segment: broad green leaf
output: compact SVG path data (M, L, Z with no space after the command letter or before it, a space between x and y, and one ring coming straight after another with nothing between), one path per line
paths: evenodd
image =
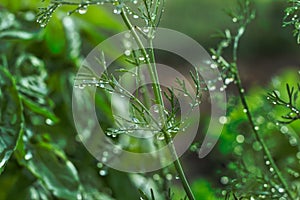
M35 177L41 181L44 187L51 191L54 196L61 199L73 200L74 199L79 199L82 197L79 180L76 168L74 166L66 157L63 151L62 151L53 145L47 143L39 142L41 143L27 145L27 150L26 154L22 163Z
M4 68L0 66L0 175L3 171L5 166L15 149L18 139L23 127L22 107L16 86L11 74Z
M51 120L53 124L59 120L52 111L53 103L48 96L48 89L46 84L47 72L45 69L44 64L41 60L34 56L30 54L24 54L19 56L16 62L16 67L14 71L17 81L18 89L21 94L21 98L24 105L27 109L44 117Z

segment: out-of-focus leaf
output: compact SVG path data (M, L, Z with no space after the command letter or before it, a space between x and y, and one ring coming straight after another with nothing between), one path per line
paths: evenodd
M4 30L10 28L14 25L16 24L15 18L14 14L13 14L5 10L0 12L0 30Z
M65 34L67 41L68 54L71 59L77 61L80 56L81 41L77 26L76 26L74 21L72 17L67 16L63 18L63 26L65 30Z
M20 134L22 130L23 126L22 106L18 94L15 83L10 73L4 68L0 66L0 174L2 173L7 162L11 156L14 151Z
M29 189L29 197L30 199L41 200L49 200L53 199L51 195L42 184L40 181L35 182L37 183L32 184L32 185Z
M82 197L78 175L77 171L73 164L67 159L63 151L52 145L44 142L41 142L37 144L31 144L27 146L26 154L21 162L35 177L41 181L44 187L51 191L53 195L61 199L65 199L69 200L77 199Z
M8 30L10 31L6 31L0 32L0 39L21 39L28 40L33 39L36 35L36 34L24 31L18 30Z
M195 181L192 185L192 189L197 200L198 199L218 199L215 196L214 191L210 184L207 181L199 179L200 180Z
M107 179L108 183L111 188L115 193L113 194L116 198L117 199L139 199L140 197L140 195L138 191L138 187L131 181L129 176L128 175L128 174L114 170L110 170L108 174Z
M66 47L66 41L64 36L63 25L59 19L55 19L57 20L53 20L52 23L49 23L46 28L45 31L45 39L47 46L52 54L59 54L65 51ZM53 17L55 18L55 14Z
M44 117L51 120L51 123L57 123L59 120L51 110L48 110L50 109L46 107L42 107L33 101L25 97L22 97L22 101L24 105L32 111L38 114L39 114Z
M23 54L17 59L16 63L16 67L14 72L17 76L17 80L18 90L20 91L23 103L31 111L51 120L54 124L59 120L52 111L51 109L53 105L52 101L48 98L48 90L45 82L47 75L47 73L44 67L44 63L41 60L34 56L29 54Z

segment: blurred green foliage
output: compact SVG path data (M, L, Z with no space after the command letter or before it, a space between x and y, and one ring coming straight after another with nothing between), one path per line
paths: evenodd
M159 200L160 195L157 191L156 182L149 176L127 174L100 166L77 139L72 119L71 96L74 75L82 59L89 50L109 36L124 30L124 26L118 17L113 15L110 7L106 8L101 6L91 7L85 15L74 14L66 17L67 7L57 11L46 28L42 28L35 22L38 9L43 4L38 0L19 1L3 0L0 4L0 110L1 123L0 128L0 199L94 199L107 200L114 199L127 200L140 199L139 188L149 196L149 187L145 187L142 180L150 182L150 186L154 189ZM258 196L273 193L280 195L280 190L276 187L276 192L272 192L272 174L261 152L261 148L252 135L241 105L235 97L233 92L229 97L228 122L223 131L217 152L210 155L225 165L228 170L224 171L215 166L210 166L215 162L204 163L205 167L210 168L211 175L209 179L196 179L191 186L197 199L224 199L230 192L232 200L236 197L251 197L254 193ZM252 87L247 95L251 110L280 168L292 187L299 188L299 172L300 146L299 142L300 125L298 121L289 125L276 125L276 121L285 114L285 110L271 105L267 100L267 92L276 90L286 98L286 83L295 86L299 83L299 75L295 69L289 69L273 77L267 77L269 84ZM288 31L281 28L284 5L284 1L261 1L257 1L258 17L243 40L242 57L249 59L255 58L260 59L276 55L295 57L300 51ZM184 1L168 2L165 17L162 22L162 26L187 33L208 47L215 43L208 38L216 29L227 27L222 9L234 6L233 1L201 1L193 0L188 3ZM111 119L104 116L111 116L108 106L107 97L99 95L96 99L101 119L109 126ZM183 191L174 178L171 185L174 200L184 198ZM105 170L105 175L99 175L100 170ZM255 34L258 30L262 34Z

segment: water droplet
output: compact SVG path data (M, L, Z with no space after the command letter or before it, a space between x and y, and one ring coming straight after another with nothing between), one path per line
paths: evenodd
M279 188L278 191L279 193L283 193L285 190L283 188Z
M103 166L104 165L100 162L98 162L97 165L98 168L102 168Z
M125 56L130 56L131 52L130 50L125 50L124 52Z
M243 109L243 112L246 113L249 111L247 109Z
M120 14L121 13L121 9L119 8L115 8L113 11L114 14Z
M101 88L105 88L105 85L101 83L99 86Z
M24 158L26 159L24 160L28 160L27 161L31 159L33 156L31 152L27 152Z
M233 20L232 21L235 23L239 20L235 17L231 19Z
M107 160L107 157L102 157L101 161L104 163L107 162L108 158Z
M216 69L218 67L217 64L213 63L209 66L213 69Z
M226 78L224 82L226 85L227 85L234 81L234 78L230 77L231 78Z
M137 4L138 2L138 0L133 0L133 4Z
M83 6L79 8L78 11L79 14L85 14L87 11L88 10L87 6Z
M139 58L140 61L144 61L146 59L142 56L140 57Z
M138 19L140 17L137 15L133 15L134 20L135 19Z
M209 91L214 91L216 88L216 86L212 85L210 86L208 86Z
M132 118L132 121L135 123L139 123L139 120L136 118Z
M220 182L225 185L229 183L229 178L225 176L223 176L222 178L221 176Z
M80 89L84 89L85 87L85 85L83 84L81 84L77 87Z
M285 126L282 126L280 129L281 132L285 134L286 133L290 130L287 129L289 128Z
M79 192L77 195L77 200L82 200L82 196Z
M153 178L155 181L159 181L160 179L160 175L159 174L155 174L154 173Z
M289 140L290 145L293 146L297 146L298 142L296 138L294 137L290 137Z
M236 141L239 143L243 143L245 139L243 135L239 135L236 137Z
M167 180L171 181L173 178L172 174L167 174L166 177Z
M165 139L165 137L163 133L159 133L157 136L157 139L161 141Z
M252 148L256 151L260 151L262 148L261 144L257 141L255 141L252 146Z
M219 118L219 122L222 124L226 124L228 121L228 120L226 116L222 116Z
M106 176L108 172L106 171L108 170L103 169L99 171L100 176Z
M275 188L271 188L271 192L274 193L276 192L276 189Z
M46 124L51 126L52 125L54 124L54 121L50 120L52 119L47 118L45 121Z
M265 163L266 165L270 165L270 161L268 159Z
M260 127L256 126L254 128L256 131L260 129L258 128Z
M159 111L159 105L154 105L153 107L153 111L156 113L160 112Z
M150 27L144 27L143 30L143 32L148 33L150 29L148 28Z

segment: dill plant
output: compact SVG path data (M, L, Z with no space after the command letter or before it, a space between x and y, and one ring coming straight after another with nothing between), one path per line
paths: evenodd
M127 97L131 99L132 113L132 121L115 116L118 123L125 122L131 126L119 128L108 128L106 134L115 138L120 134L138 131L143 126L149 127L149 123L147 117L150 117L159 128L160 122L156 119L152 117L149 109L152 103L150 99L152 95L154 96L155 112L159 113L158 120L164 119L165 124L161 130L149 129L155 132L157 139L171 145L170 151L175 158L174 167L186 193L185 199L194 200L195 198L188 182L172 141L172 139L178 130L182 122L175 118L179 110L177 101L175 95L175 90L183 95L189 97L192 101L191 110L201 102L201 94L203 90L200 79L197 73L191 72L191 77L195 87L196 94L195 98L191 95L187 89L184 81L177 79L177 85L173 88L162 89L159 83L155 60L153 45L153 39L155 36L155 30L158 26L164 11L164 0L146 0L140 1L134 0L126 1L116 0L112 1L108 0L96 0L94 1L83 1L79 3L66 1L52 1L48 7L40 9L37 20L43 28L49 21L53 13L61 6L66 5L75 7L68 14L70 15L76 12L80 14L85 14L90 6L94 5L113 4L113 13L121 16L125 25L130 31L140 50L136 51L123 52L126 57L126 62L135 66L146 64L152 81L152 93L148 87L144 86L143 98L139 99L121 86L114 74L107 72L100 77L93 73L90 75L84 74L80 77L75 86L81 89L91 86L98 87L110 93L115 92L121 95L121 97ZM164 199L172 199L172 193L168 185L169 180L165 178L168 174L168 167L159 171L163 180L161 184ZM150 199L155 200L159 194L155 194L151 188L151 197L146 196L145 191L140 191L141 195L141 199ZM142 42L140 34L145 37L150 46L149 50L145 48ZM135 74L137 81L144 82L142 75L138 72ZM106 66L105 57L103 53L100 62L102 66ZM172 107L169 111L165 106L164 97ZM115 70L120 73L129 72L126 68Z
M292 123L299 119L299 102L298 97L299 87L299 83L294 86L286 85L286 96L277 90L269 93L267 96L262 92L258 102L262 109L256 105L252 111L248 101L255 101L252 97L248 97L241 80L238 68L238 50L241 38L244 34L247 27L255 17L255 11L251 1L238 1L239 5L237 11L228 11L228 15L230 16L232 21L237 27L235 31L227 29L223 32L217 35L222 38L217 48L211 50L213 57L219 65L225 85L231 84L235 85L240 99L241 105L233 110L240 109L246 117L246 122L250 127L248 134L240 135L236 137L237 143L243 143L245 139L248 144L243 144L244 148L244 154L241 146L235 146L242 149L237 150L238 155L244 157L238 159L236 163L229 163L228 168L238 170L235 176L229 185L228 190L225 194L225 199L299 199L299 192L294 179L298 177L298 170L293 170L297 165L298 156L297 152L293 154L287 154L286 163L289 159L291 164L284 164L280 163L280 167L276 161L277 157L271 153L275 151L268 145L272 144L268 140L266 136L270 129L276 129L275 126L279 127L280 131L285 134L291 146L291 149L298 149L298 135L290 130L284 125ZM299 26L298 11L299 1L290 1L290 6L285 11L283 26L292 25L295 27L294 34L299 44ZM284 113L279 120L275 115L276 112L269 106L267 100L274 106L283 108L280 113ZM228 115L232 117L230 124L240 124L234 116L238 111L233 111L233 113ZM224 54L225 50L231 51L231 56ZM262 153L258 157L253 150ZM236 132L238 128L234 125L235 130L229 130ZM285 169L288 165L293 166L287 170ZM247 145L253 143L252 149ZM266 120L267 125L262 123Z
M241 104L237 106L235 113L243 113L246 118L246 124L250 125L248 136L238 135L238 142L246 140L259 150L249 153L251 155L261 154L256 158L252 158L247 161L239 158L235 164L230 163L229 168L237 171L236 177L230 181L224 199L298 199L299 191L295 187L299 174L296 161L292 164L286 165L279 165L268 142L265 133L268 127L261 123L262 119L269 119L266 113L275 107L284 107L284 114L276 116L272 115L272 119L276 125L274 129L279 129L286 135L288 140L294 139L297 135L288 133L286 125L297 123L300 117L299 112L299 101L298 94L300 90L299 83L293 86L286 84L286 95L281 95L277 90L266 95L262 94L263 98L268 100L272 103L265 109L256 108L252 110L248 102L252 102L251 96L246 93L241 80L238 68L238 50L240 41L248 26L255 17L253 6L249 0L239 0L237 12L227 12L236 26L236 30L227 29L220 33L221 41L216 49L211 49L212 56L223 75L224 87L220 90L226 90L231 83L236 86ZM23 114L28 117L33 111L47 118L46 123L53 124L58 120L53 113L51 109L47 110L42 104L37 104L32 101L33 92L40 92L38 96L41 102L47 102L49 108L52 103L47 97L47 92L42 92L45 88L45 75L44 66L41 60L30 54L19 58L17 62L20 67L23 63L28 62L37 67L40 74L35 74L34 78L40 81L39 87L32 83L32 76L28 80L18 77L14 80L8 70L8 63L3 56L3 60L6 69L0 69L1 79L6 81L13 94L12 102L16 104L17 121L20 126L26 125L25 134L21 127L16 127L24 139L19 141L16 153L16 157L21 165L26 167L33 174L41 179L35 182L32 190L42 196L51 196L45 188L51 188L57 198L81 199L85 188L81 185L76 171L71 163L67 159L65 154L58 148L45 142L46 138L33 139L31 130L33 126L29 122L24 123ZM62 6L67 6L71 9L69 15L73 13L85 14L91 6L109 4L113 5L113 13L120 15L124 23L137 42L140 49L139 51L125 52L126 62L135 65L147 64L154 83L159 83L156 70L153 48L148 49L144 47L140 39L141 33L150 44L164 12L164 0L130 0L126 1L110 0L70 1L53 0L46 8L40 8L37 21L45 28L54 12ZM178 108L174 90L179 91L184 95L190 96L183 81L178 79L176 88L165 90L158 84L153 84L153 93L146 87L141 100L122 87L113 73L106 73L102 76L84 74L76 86L83 89L90 86L99 88L107 92L116 92L133 99L132 108L133 117L129 127L121 128L107 128L107 135L116 138L120 134L132 131L137 131L144 124L148 123L145 112L151 117L149 113L151 102L149 97L153 94L155 103L161 106L157 108L158 113L168 112L167 121L171 125L156 135L160 141L170 143L177 131L180 123L176 119ZM60 164L68 167L60 178L64 180L63 174L74 178L75 182L66 181L66 184L74 186L76 193L67 192L54 187L55 180L48 180L38 171L47 165L39 164L39 159L34 157L34 161L28 163L38 152L46 152L50 154L47 158ZM168 176L173 167L166 167L159 172L162 179L159 183L159 189L152 188L148 191L140 190L140 198L146 200L164 199L171 200L173 197ZM290 6L285 10L284 26L294 25L294 33L299 44L299 19L298 15L299 1L291 1ZM177 172L186 193L182 199L195 199L178 157L174 163L174 167ZM191 78L195 86L197 99L192 99L195 105L200 104L202 92L211 88L205 88L196 73L191 72ZM104 166L98 163L101 177L108 173ZM35 140L42 143L24 145L23 141ZM108 196L95 193L95 197L111 200ZM252 163L251 171L248 161L259 160L259 166ZM122 68L115 70L119 73L129 72L129 69ZM20 37L34 38L34 35L19 34ZM26 81L32 86L32 90L26 90ZM171 111L166 108L164 101L168 102L171 106ZM230 50L231 56L224 56L225 50ZM102 55L101 63L105 66L105 55ZM228 183L228 177L223 177L221 181ZM142 77L138 75L139 81L143 81ZM77 51L73 57L79 56ZM20 95L14 94L20 91ZM47 184L41 184L44 180Z

